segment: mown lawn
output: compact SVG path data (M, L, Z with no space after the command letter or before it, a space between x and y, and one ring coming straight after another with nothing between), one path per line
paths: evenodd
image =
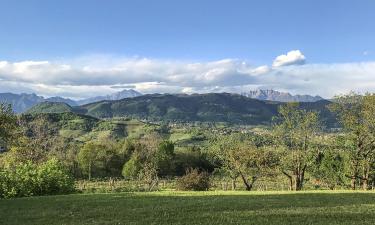
M213 224L271 224L275 225L286 224L349 224L375 224L375 192L302 192L298 193L284 192L255 192L251 193L243 192L157 192L153 193L90 194L80 194L61 196L53 196L0 200L0 225L25 224L49 225L58 224L143 224L147 225L156 224L164 225L169 224L202 224L206 225Z

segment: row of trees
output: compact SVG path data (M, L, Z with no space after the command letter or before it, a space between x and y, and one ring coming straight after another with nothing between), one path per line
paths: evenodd
M374 181L375 157L375 94L358 95L353 93L349 95L337 97L329 107L332 112L336 113L338 121L341 125L340 131L333 133L323 132L323 127L319 119L319 113L300 109L297 103L290 103L280 107L278 117L275 122L272 132L259 136L255 135L245 138L241 135L231 135L224 138L220 137L212 143L214 157L219 162L220 168L232 178L234 187L235 180L239 177L243 182L247 190L251 190L255 181L261 177L272 177L282 173L289 181L290 190L301 190L306 180L307 173L318 182L325 184L332 189L338 186L346 186L349 178L351 189L355 190L359 184L366 191L369 187L369 182Z

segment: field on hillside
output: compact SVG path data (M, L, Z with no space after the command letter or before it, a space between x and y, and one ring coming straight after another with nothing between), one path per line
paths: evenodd
M25 198L6 200L0 200L0 224L10 225L15 224L36 224L40 225L69 224L143 224L147 225L158 224L164 225L169 224L202 224L206 225L215 224L299 224L375 224L375 192L319 192L315 191L294 193L290 192L171 192L137 193L72 195Z

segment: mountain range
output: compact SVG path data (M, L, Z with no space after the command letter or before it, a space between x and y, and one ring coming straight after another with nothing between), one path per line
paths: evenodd
M76 106L104 100L117 100L125 98L133 97L143 95L135 90L129 89L130 90L125 90L112 94L104 96L99 96L91 98L76 101L71 99L59 97L58 96L54 97L46 98L39 96L35 94L28 94L24 93L20 94L6 93L0 93L0 102L4 102L12 105L13 109L16 113L22 113L26 111L32 107L40 103L45 102L50 102L65 103L71 106Z
M318 101L323 100L323 98L319 96L303 95L293 95L289 93L285 92L281 92L273 90L268 90L256 89L258 90L254 90L247 92L242 93L242 95L252 98L263 100L275 101L284 102L314 102Z
M269 101L253 99L242 95L225 93L210 93L206 94L194 94L190 95L184 94L152 94L118 100L106 100L92 103L80 106L70 106L65 103L52 103L48 102L40 103L26 112L31 114L48 113L55 113L70 112L87 115L97 118L108 118L123 117L151 121L186 122L224 122L234 124L261 125L268 125L272 123L272 118L278 114L278 107L285 103L273 101ZM318 111L321 116L323 121L327 126L331 126L335 122L332 115L326 106L332 102L325 100L321 100L316 102L306 102L300 103L300 107L305 109Z
M42 102L52 102L65 103L71 106L76 106L88 104L101 101L110 100L117 100L141 96L142 94L132 89L126 89L116 93L103 96L98 96L90 98L79 100L74 100L67 98L59 97L59 96L47 98L42 97L35 94L26 94L0 93L0 102L12 104L13 110L17 113L21 113L25 112L32 107ZM261 100L265 100L281 102L314 102L319 101L324 99L319 96L303 95L292 95L289 93L272 90L263 90L260 89L242 93L241 95L251 98Z

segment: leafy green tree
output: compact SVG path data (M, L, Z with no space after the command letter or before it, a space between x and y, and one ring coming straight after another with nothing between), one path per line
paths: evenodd
M175 155L174 150L174 144L170 141L163 140L159 145L156 155L158 175L162 177L169 176L167 175L172 175L174 171L174 159Z
M314 139L320 130L320 125L318 113L311 111L300 109L298 103L289 103L279 108L279 115L277 118L277 123L274 127L274 133L280 146L284 151L283 157L281 159L281 168L284 175L288 177L290 185L290 189L295 190L301 190L303 187L305 179L305 174L308 168L308 166L312 161L316 152L314 150Z
M193 146L189 146L182 148L177 152L175 154L173 162L174 171L173 175L176 176L181 176L185 175L186 171L191 168L198 169L201 171L213 172L215 168L215 166L205 148L195 145Z
M141 163L138 158L135 155L129 159L124 165L122 172L123 177L130 179L136 179L138 176L138 174L141 169Z
M335 148L337 147L333 144L329 143L329 145L324 148L320 149L315 161L312 165L311 173L318 182L322 185L326 185L329 189L334 190L338 186L344 186L347 179L345 175L347 171L347 156L346 152L340 150Z
M8 154L8 159L10 163L13 161L18 161L25 162L30 161L36 163L40 163L48 160L49 153L61 143L59 139L57 127L53 125L53 123L42 115L38 115L33 121L29 121L27 116L21 116L19 123L22 131L18 137L17 142L13 145Z
M235 183L237 178L240 177L248 191L252 190L254 184L260 177L269 175L272 171L276 170L278 163L278 156L275 155L275 152L271 151L267 148L265 146L259 147L248 137L240 134L234 134L226 136L220 136L219 140L215 140L212 150L213 157L217 160L223 170L227 171L232 180L232 188L235 189Z
M104 145L98 143L92 142L87 142L81 149L78 154L78 160L80 165L84 172L88 175L88 179L91 180L92 175L94 167L96 162L99 158L99 154L102 148L104 148Z
M11 105L2 103L0 103L0 148L4 148L8 147L15 138L17 131L16 133L18 126L17 121L17 117L14 113L12 109Z
M353 93L347 95L337 96L329 108L337 115L339 121L343 128L344 141L340 142L342 149L349 153L350 169L350 174L346 175L351 179L351 189L356 189L357 182L361 183L364 190L368 189L368 185L375 159L375 95L373 94L360 95Z

